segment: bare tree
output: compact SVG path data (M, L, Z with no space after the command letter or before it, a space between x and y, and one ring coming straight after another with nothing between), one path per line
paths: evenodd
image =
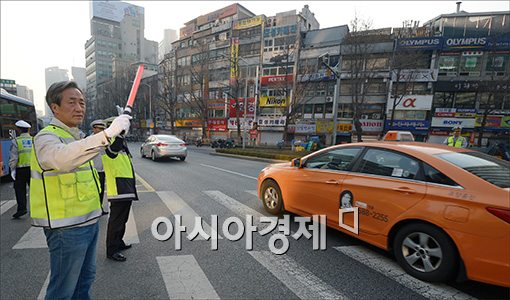
M480 90L487 93L487 100L483 104L483 113L479 129L478 127L479 132L477 140L477 146L481 148L485 128L487 124L487 120L489 115L500 109L504 109L505 105L505 97L509 96L503 91L497 89L496 84L493 86L482 86ZM510 80L510 76L507 75L500 79L502 84L499 86L507 85ZM500 81L495 81L495 72L492 72L490 82L496 83Z
M159 108L164 111L166 116L170 123L171 129L171 133L175 135L175 122L177 119L177 112L176 114L177 102L178 86L176 82L176 72L175 53L170 54L166 54L163 60L160 64L160 84L159 91L156 97L156 100Z
M353 109L353 117L354 125L358 141L362 141L362 129L360 120L366 106L367 94L370 86L376 82L377 70L381 68L379 65L378 55L374 53L376 43L385 42L389 40L387 36L375 34L370 31L371 25L371 20L365 20L356 15L350 24L351 30L344 40L346 56L343 56L341 69L346 71L349 81L345 83L350 85Z

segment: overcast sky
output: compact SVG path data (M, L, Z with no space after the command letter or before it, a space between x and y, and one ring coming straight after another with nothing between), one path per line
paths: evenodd
M45 92L45 81L44 72L45 68L55 66L70 70L72 66L85 67L84 43L90 38L90 14L88 1L8 1L0 0L1 40L1 59L0 63L2 79L13 79L18 84L27 86L33 90L37 109L42 108ZM421 24L441 14L452 13L456 11L456 1L443 1L237 1L256 15L263 14L271 16L279 12L293 10L300 11L305 4L309 5L310 10L314 13L322 28L348 24L357 12L363 19L372 19L373 28L392 27L400 27L403 20L418 20ZM169 28L179 31L184 23L197 17L232 4L235 1L125 1L145 8L145 37L150 40L161 41L163 37L163 30ZM510 1L463 1L461 9L468 12L510 11Z

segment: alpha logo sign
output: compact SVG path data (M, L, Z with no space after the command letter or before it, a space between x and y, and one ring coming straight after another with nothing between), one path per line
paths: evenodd
M431 110L432 103L433 99L433 95L405 95L403 98L397 97L396 101L395 110ZM387 112L392 110L395 99L392 96L389 100L388 98Z
M433 117L432 119L431 126L434 127L444 127L451 128L455 126L460 126L464 128L474 128L475 126L475 119L473 118L449 118L437 117Z
M261 96L260 99L260 106L263 107L283 107L287 106L287 102L288 96L286 100L286 98L282 96Z

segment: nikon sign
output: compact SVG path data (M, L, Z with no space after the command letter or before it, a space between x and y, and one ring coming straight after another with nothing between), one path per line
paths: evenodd
M288 98L281 96L261 96L260 99L260 106L263 107L283 107L287 106L287 102Z

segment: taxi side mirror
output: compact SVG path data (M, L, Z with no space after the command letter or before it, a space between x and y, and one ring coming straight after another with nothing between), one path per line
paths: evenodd
M291 165L293 166L291 167L296 167L300 168L302 167L301 164L301 159L299 158L295 158L294 160L293 158Z

